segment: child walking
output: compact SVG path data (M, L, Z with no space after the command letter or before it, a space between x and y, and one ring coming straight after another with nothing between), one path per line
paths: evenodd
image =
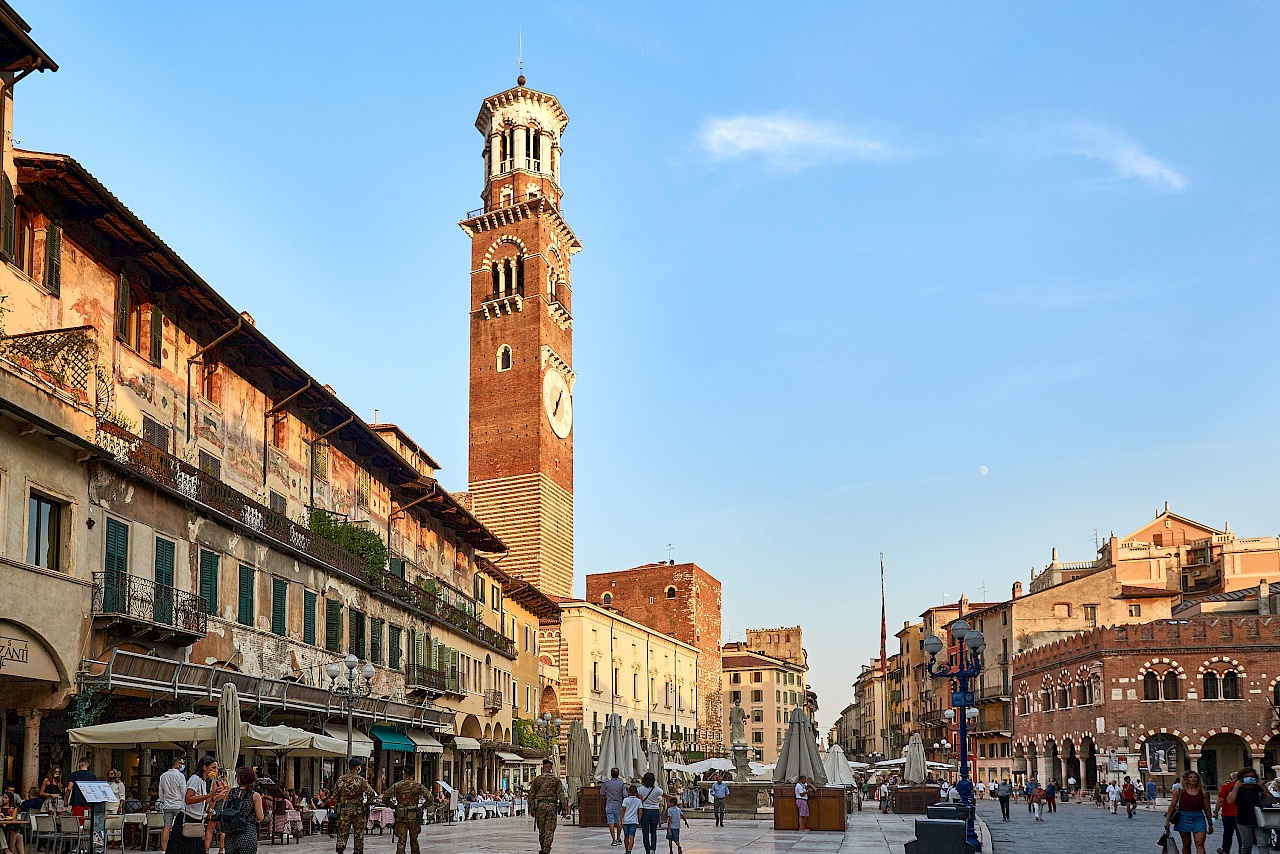
M674 854L684 854L680 842L680 835L682 820L682 812L675 797L668 797L667 820L668 818L666 837L669 843L669 854L673 854L672 846L674 845Z
M632 851L636 831L639 824L642 802L638 796L638 790L634 784L628 787L628 797L623 800L622 807L623 840L627 854Z

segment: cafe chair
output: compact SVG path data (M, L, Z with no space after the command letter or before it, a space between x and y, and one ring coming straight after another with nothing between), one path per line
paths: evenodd
M152 837L154 836L156 846L159 847L159 842L163 834L164 822L164 817L162 811L154 811L146 815L146 823L144 829L142 843L142 850L145 851L149 848Z
M70 852L78 852L82 846L84 838L84 830L79 818L71 815L57 817L57 834L55 838L55 851L60 852L65 849Z
M58 834L57 830L56 817L50 814L33 814L32 819L34 830L33 841L37 851L44 845L45 850L52 850L55 846Z
M117 814L105 816L106 843L108 848L114 843L118 843L122 851L124 847L124 815Z

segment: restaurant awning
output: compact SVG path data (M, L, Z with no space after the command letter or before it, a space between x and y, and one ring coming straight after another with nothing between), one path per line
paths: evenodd
M460 736L454 736L453 745L454 750L467 751L479 751L481 747L479 740L473 738Z
M352 733L353 755L370 756L375 747L373 740L360 730L353 728ZM330 736L339 740L345 745L347 738L346 726L342 724L332 724L324 727L324 732ZM358 744L367 752L362 753L354 749Z
M370 729L371 734L381 742L381 749L388 751L412 753L416 752L416 745L403 733L390 727L374 724Z
M496 755L502 762L518 764L524 762L524 757L513 753L501 751L497 751Z
M437 754L442 753L443 749L442 743L430 733L420 730L409 729L405 732L408 737L415 745L415 752L419 754Z

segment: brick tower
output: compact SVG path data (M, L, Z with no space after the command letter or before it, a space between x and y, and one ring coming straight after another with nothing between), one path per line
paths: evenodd
M527 88L522 75L516 87L485 99L475 124L485 140L483 206L459 223L471 238L469 495L473 512L510 547L501 568L553 596L570 597L573 584L573 387L570 259L582 247L561 214L560 138L569 120L556 97Z

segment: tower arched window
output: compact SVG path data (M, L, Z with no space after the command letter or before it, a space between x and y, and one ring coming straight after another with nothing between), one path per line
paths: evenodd
M497 360L497 370L500 372L511 370L513 361L512 356L512 351L511 347L507 345L503 345L498 351Z
M1206 671L1203 676L1203 699L1210 700L1215 700L1220 698L1220 689L1218 674L1214 671Z
M1278 681L1272 688L1272 692L1273 696L1272 700L1273 706L1280 707L1280 681Z
M612 601L612 594L607 592L603 594L602 600L603 604L609 605Z
M521 255L514 260L515 276L515 292L523 297L524 294L524 285L525 257Z
M534 171L542 171L542 134L536 129L531 132L531 143L529 149L532 167Z
M1241 698L1239 686L1239 679L1237 674L1233 671L1228 671L1222 675L1221 684L1222 689L1221 694L1223 699L1233 700L1237 700Z
M673 586L668 586L666 589L666 599L672 599L676 598L676 588Z
M501 277L499 264L495 262L491 265L492 285L492 294L496 296L501 294Z
M1153 672L1148 671L1143 677L1144 696L1143 700L1160 700L1160 694L1159 677Z
M1180 699L1179 681L1177 672L1171 669L1164 674L1163 679L1163 699L1168 700L1176 700Z
M510 259L506 259L503 263L503 281L504 285L503 292L503 296L510 296L514 291L514 280L513 276L512 263Z

